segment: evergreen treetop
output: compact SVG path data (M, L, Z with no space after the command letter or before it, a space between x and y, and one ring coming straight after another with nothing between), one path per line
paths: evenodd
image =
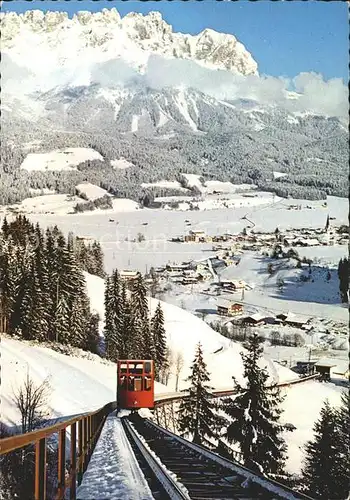
M325 401L320 413L320 419L314 423L314 438L307 443L305 447L306 452L302 474L303 487L306 487L308 493L314 498L332 500L342 500L348 497L349 491L349 469L345 470L344 457L349 465L348 453L346 459L343 455L342 435L339 431L339 415L335 409L331 407L328 401ZM348 435L349 429L346 430Z
M219 439L220 429L224 423L223 418L216 413L217 405L211 394L211 388L209 384L210 378L203 356L202 345L199 343L196 348L195 357L191 367L191 375L185 380L191 383L188 390L189 396L181 401L179 412L179 427L180 435L187 437L191 437L194 442L201 445L205 445L210 448L215 448Z
M226 437L229 442L239 444L245 466L265 474L272 473L282 473L284 464L286 445L280 433L288 427L282 425L279 421L282 412L280 405L284 399L281 395L277 387L267 387L268 372L259 366L259 361L263 353L262 340L254 333L246 344L247 352L242 354L244 369L244 376L246 380L246 386L241 386L233 376L236 398L225 401L224 408L225 413L230 417L231 422L227 428Z

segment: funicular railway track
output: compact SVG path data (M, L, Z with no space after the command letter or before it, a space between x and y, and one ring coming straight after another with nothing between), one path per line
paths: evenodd
M171 482L179 485L174 489L167 491L167 496L155 496L155 498L182 498L198 500L255 499L277 500L282 499L295 500L310 499L306 495L299 494L280 484L256 474L240 465L225 459L202 447L187 441L155 424L149 420L141 418L138 414L134 414L129 417L123 417L124 425L129 438L133 438L126 428L136 430L165 467L157 467L158 480L161 475L169 477L168 471L176 475L177 481L172 479L170 474ZM144 457L136 454L142 469Z

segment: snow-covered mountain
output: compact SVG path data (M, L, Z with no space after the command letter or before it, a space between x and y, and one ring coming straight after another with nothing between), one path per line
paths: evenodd
M69 20L67 12L49 12L45 14L40 10L28 11L24 14L8 13L2 14L2 50L11 57L16 64L27 68L32 72L42 75L55 68L59 67L74 71L77 67L88 66L117 58L121 58L139 71L144 71L150 55L155 54L168 58L189 59L209 68L227 70L246 75L257 75L257 63L243 45L232 35L220 33L208 28L196 36L173 32L172 27L163 20L160 12L152 12L147 15L131 13L121 18L116 8L110 10L104 9L98 13L79 12ZM30 52L26 51L30 45Z
M181 173L202 175L207 179L255 184L263 190L273 190L280 196L315 199L331 194L345 196L348 149L347 130L343 115L346 101L339 81L329 85L316 75L301 76L297 91L289 91L282 80L258 76L256 63L250 54L234 36L206 30L195 36L176 33L155 11L145 16L133 13L122 18L114 8L97 13L79 12L71 20L66 13L29 11L24 14L6 13L1 15L2 29L2 143L0 204L10 204L30 197L29 189L54 189L59 193L74 192L75 185L86 181L100 186L118 196L139 200L141 184L164 180L175 181ZM37 168L29 175L21 166L30 153L50 153L69 148L95 149L100 159L81 163L76 169L58 175L48 172L37 174ZM114 169L113 162L122 158L132 167L125 169ZM273 171L289 174L275 180ZM314 94L324 88L321 100Z

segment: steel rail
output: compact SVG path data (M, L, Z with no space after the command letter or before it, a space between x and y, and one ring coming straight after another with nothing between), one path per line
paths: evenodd
M141 439L139 434L133 427L131 423L124 417L122 421L123 426L126 430L127 435L129 439L131 438L139 450L143 457L166 492L171 500L190 500L190 497L163 467L159 459L157 460L153 454Z
M166 435L166 439L178 442L181 446L193 451L206 459L232 471L239 476L243 476L244 480L255 484L266 491L273 498L277 498L287 500L313 500L312 498L304 494L296 492L290 488L274 480L248 469L242 465L222 457L206 448L189 441L167 430L148 419L144 419L148 426L152 427L160 434Z
M180 401L189 397L189 393L186 391L175 393L166 393L155 395L154 401L155 405L155 408L162 406L169 403L174 402ZM313 374L305 377L301 377L287 381L280 382L274 385L269 386L270 388L274 387L283 388L303 383L310 380L319 378L319 374ZM227 397L232 395L236 395L235 391L232 387L232 389L216 389L212 391L212 396L215 398L223 397Z

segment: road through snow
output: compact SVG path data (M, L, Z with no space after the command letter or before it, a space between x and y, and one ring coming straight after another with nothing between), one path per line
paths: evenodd
M123 499L142 500L152 500L153 496L139 466L123 428L120 419L111 414L107 419L100 436L86 472L85 472L82 483L77 490L77 499L82 500L93 500L100 499L119 500Z

